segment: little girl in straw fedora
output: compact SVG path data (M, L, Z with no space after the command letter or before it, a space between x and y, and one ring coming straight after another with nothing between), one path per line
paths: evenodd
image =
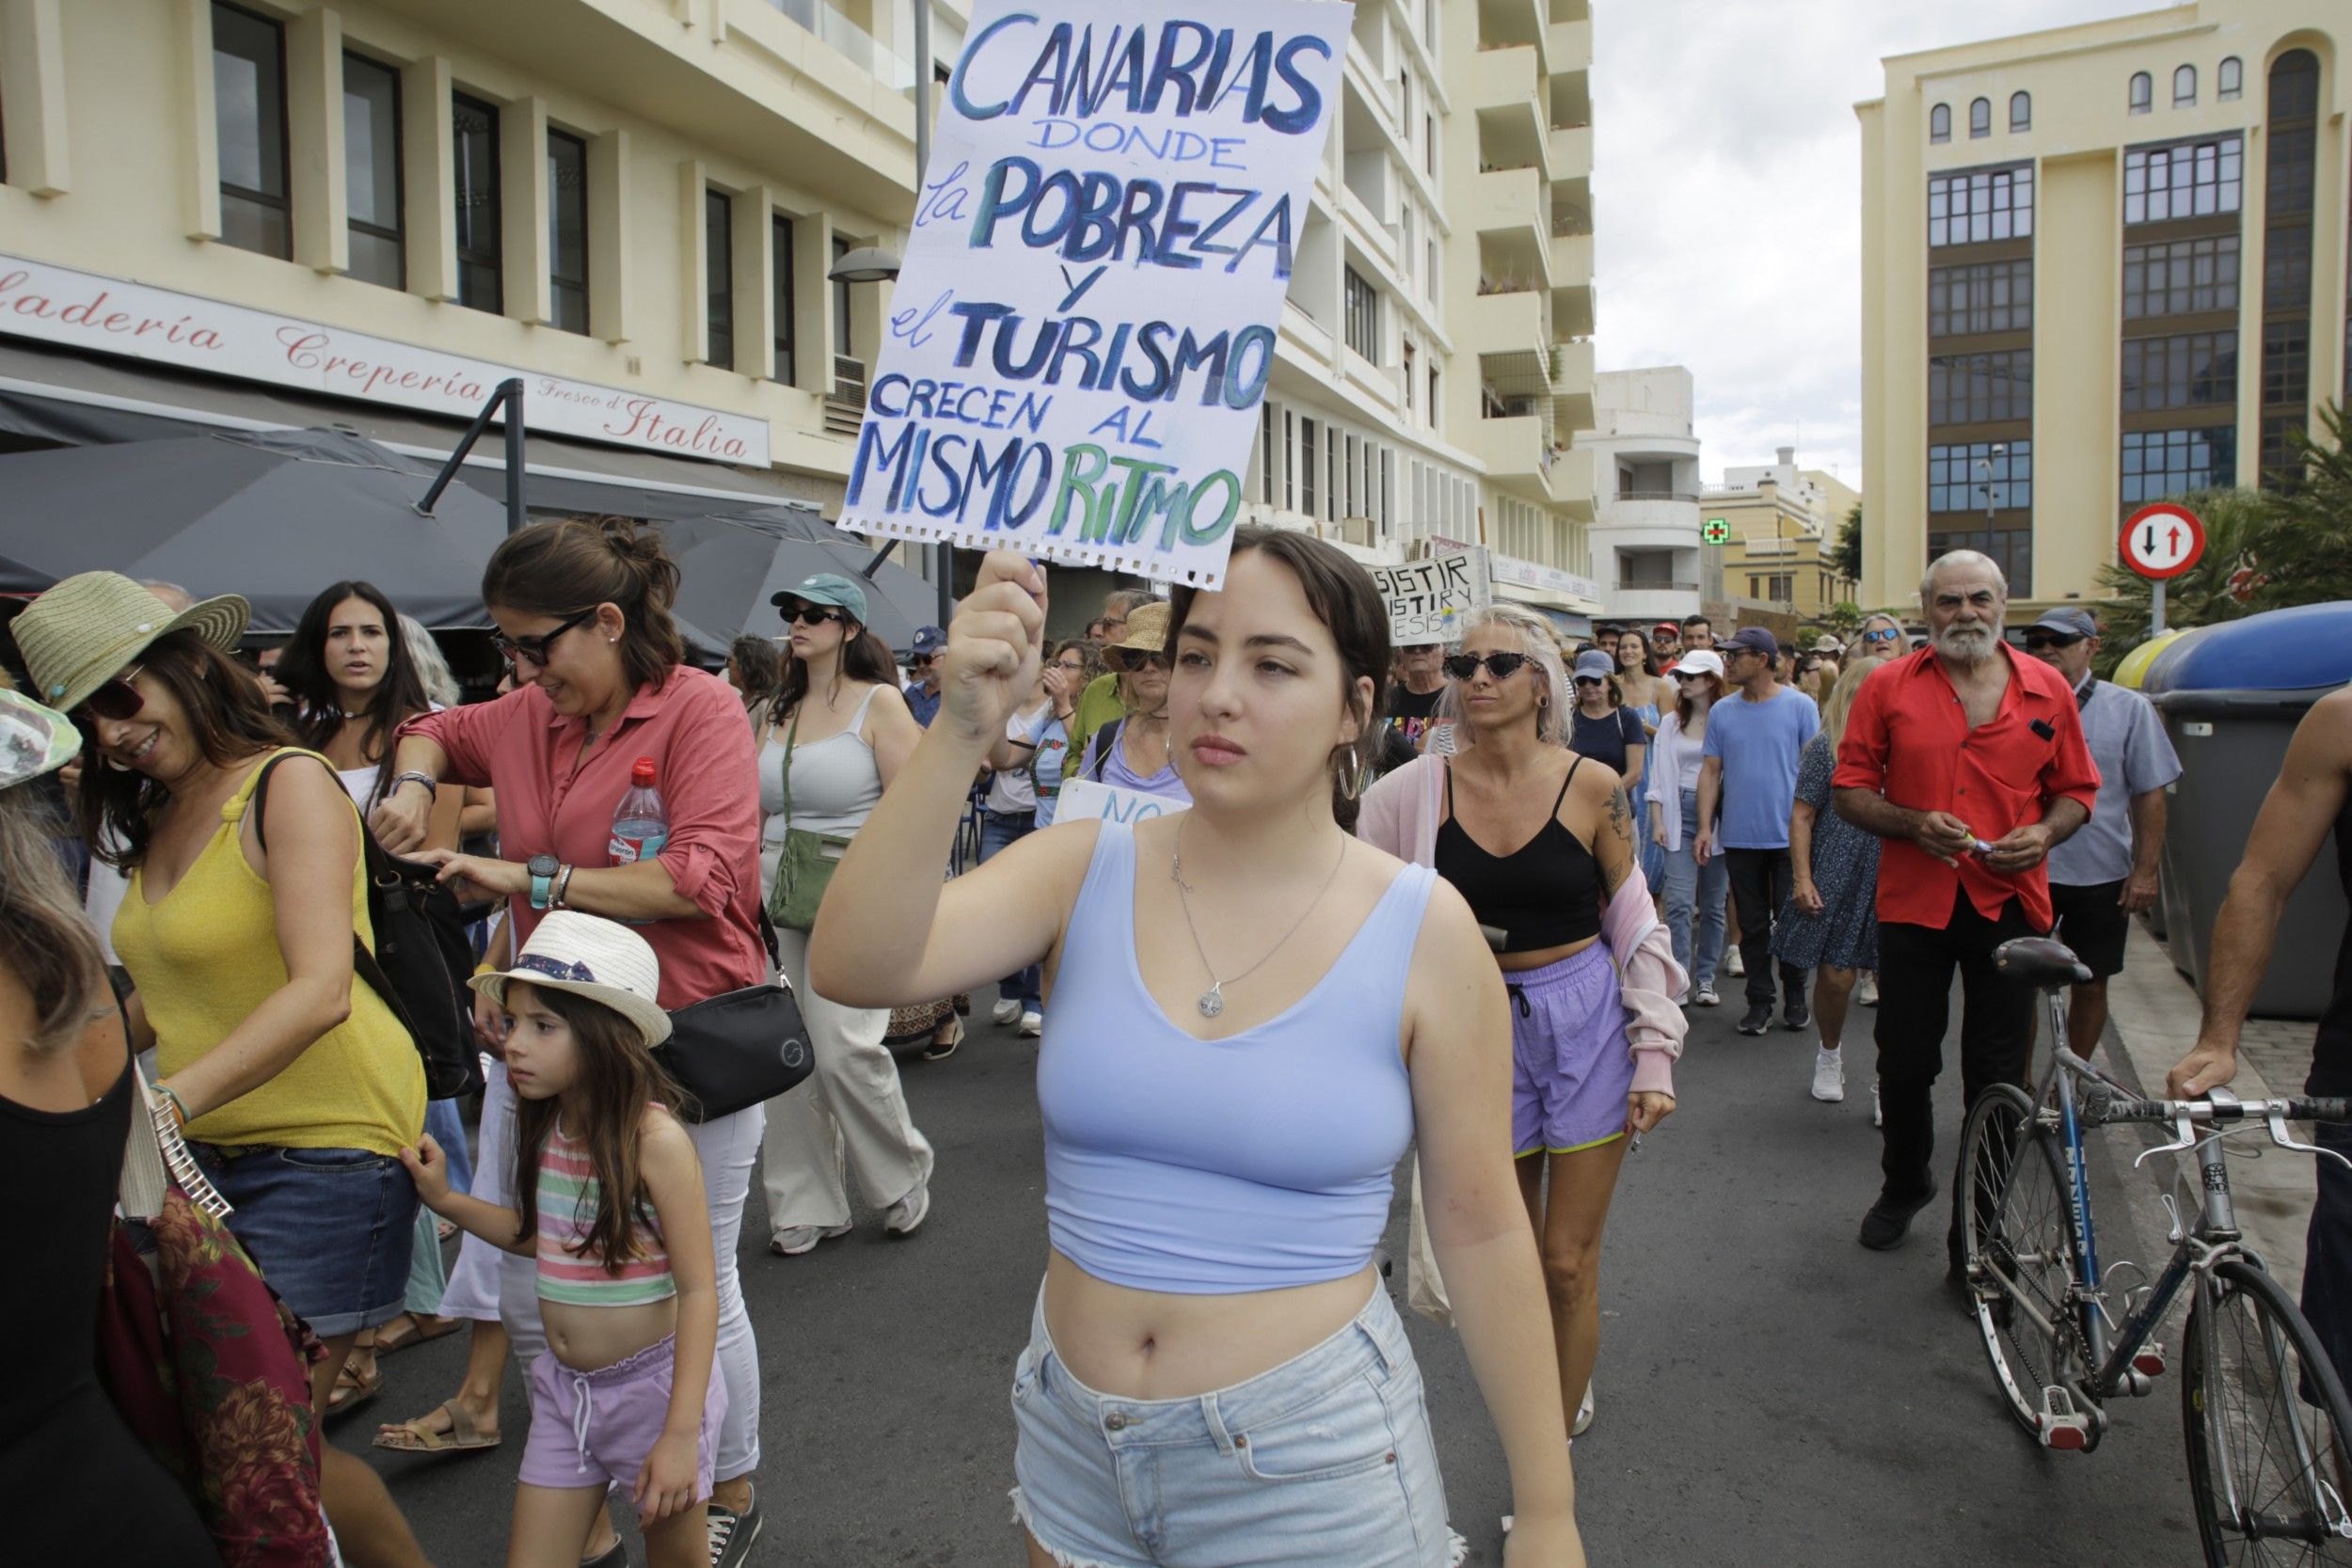
M712 1493L715 1439L725 1406L724 1384L712 1377L718 1307L712 1239L696 1150L675 1111L680 1095L650 1053L670 1033L670 1018L658 1006L659 961L644 939L621 925L579 911L556 911L542 920L511 967L472 980L506 1015L505 1066L516 1097L515 1209L451 1190L444 1152L429 1135L402 1154L423 1202L487 1243L537 1259L537 1287L549 1345L531 1370L533 1415L510 1534L508 1568L572 1568L609 1483L629 1489L652 1568L700 1568L707 1558L704 1504Z

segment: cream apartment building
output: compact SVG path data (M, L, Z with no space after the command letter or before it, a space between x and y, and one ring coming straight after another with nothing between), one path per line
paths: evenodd
M1646 625L1681 619L1701 610L1700 449L1694 431L1694 383L1687 367L1666 365L1600 372L1596 378L1596 426L1575 437L1575 453L1592 463L1597 497L1592 550L1611 619Z
M0 0L0 446L218 427L342 423L406 451L444 453L487 391L509 374L525 381L533 506L644 512L654 496L683 511L790 498L836 510L891 290L826 277L852 248L901 246L914 206L914 89L943 79L961 49L969 6L936 0L928 66L914 65L911 0ZM1432 538L1476 540L1500 552L1498 578L1555 614L1579 612L1592 488L1552 451L1590 409L1590 24L1581 0L1471 4L1368 0L1357 8L1342 98L1304 225L1249 486L1254 515L1320 531L1370 559L1398 559Z
M1977 547L2005 563L2022 609L2098 594L2096 569L2113 561L2119 521L2142 502L2209 485L2261 485L2286 456L2289 429L2317 430L2312 410L2346 394L2348 169L2344 48L2352 44L2352 11L2312 0L2203 0L2119 19L1885 59L1885 97L1857 106L1863 143L1863 368L1866 606L1911 598L1926 561L1947 547Z
M1863 498L1831 472L1798 467L1796 448L1781 447L1773 464L1727 468L1723 483L1708 485L1698 509L1703 525L1722 522L1723 544L1705 546L1707 612L1740 624L1766 624L1791 634L1841 602L1855 601L1857 584L1842 577L1830 558L1849 513Z

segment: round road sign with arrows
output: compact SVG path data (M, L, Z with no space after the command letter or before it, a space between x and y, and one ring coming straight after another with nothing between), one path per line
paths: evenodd
M2171 503L2156 503L2143 507L2130 515L2122 527L2118 545L2122 560L2129 569L2147 579L2165 580L2183 575L2197 565L2206 548L2206 536L2201 520L2189 509Z

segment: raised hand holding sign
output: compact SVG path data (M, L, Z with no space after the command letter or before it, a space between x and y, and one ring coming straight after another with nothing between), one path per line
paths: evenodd
M1016 551L997 550L983 559L973 592L962 600L951 625L941 683L941 717L963 736L992 744L1002 736L1007 718L1035 689L1040 668L1047 595L1044 568Z

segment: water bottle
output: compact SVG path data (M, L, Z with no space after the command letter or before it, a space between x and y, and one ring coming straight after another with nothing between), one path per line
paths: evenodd
M621 865L657 857L667 841L669 821L665 803L656 785L656 764L651 757L639 757L632 766L630 787L621 799L614 813L609 854L612 864Z

